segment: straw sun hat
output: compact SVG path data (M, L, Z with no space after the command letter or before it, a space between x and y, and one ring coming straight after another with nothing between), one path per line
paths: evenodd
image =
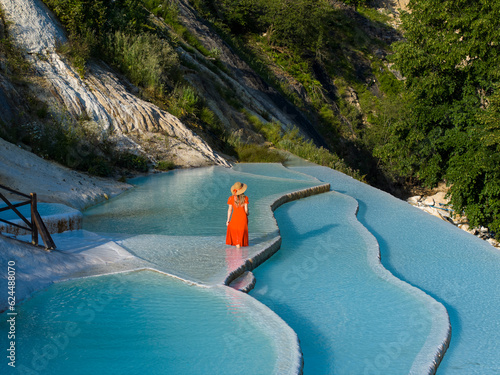
M234 195L238 195L242 194L246 191L247 187L247 185L243 183L239 182L236 182L231 188L231 193Z

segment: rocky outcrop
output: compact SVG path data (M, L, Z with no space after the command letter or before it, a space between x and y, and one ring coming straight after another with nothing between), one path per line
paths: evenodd
M428 213L452 224L463 230L468 232L486 241L495 247L500 248L500 243L496 240L495 240L493 235L488 228L482 227L471 228L468 219L463 215L454 211L453 207L449 204L449 199L446 191L437 191L434 195L422 196L424 195L419 195L408 198L407 202L416 207Z
M371 3L380 12L388 15L391 19L390 24L397 29L400 25L400 16L401 12L410 12L409 5L410 0L376 0Z
M104 178L93 177L70 169L53 162L47 161L0 138L0 184L26 194L36 192L39 202L61 203L80 210L103 201L128 189L131 185ZM20 198L15 196L9 196L13 201ZM5 191L0 192L8 196Z
M10 23L9 32L14 42L22 48L38 74L44 78L51 97L47 98L45 91L40 99L50 104L51 108L61 106L76 118L83 116L88 117L104 130L111 130L120 141L121 147L138 151L139 145L126 134L150 132L165 134L177 141L169 144L172 158L175 163L182 166L196 166L214 164L228 165L225 159L212 150L208 144L189 129L176 117L152 104L133 95L128 85L124 82L105 64L98 62L89 63L87 75L83 80L77 73L56 51L56 45L67 42L64 31L50 12L40 0L22 0L16 1L0 0L5 16Z
M324 140L318 133L311 122L301 112L276 90L269 85L244 61L232 50L230 46L199 17L196 11L192 8L187 0L178 1L180 19L183 24L202 44L208 51L217 51L218 58L225 68L224 72L218 68L216 73L207 68L200 61L205 58L200 54L181 51L181 57L197 67L202 73L187 74L186 79L201 92L211 108L225 124L229 129L236 130L242 127L251 128L242 116L240 109L233 108L224 101L219 100L221 89L239 101L244 108L264 122L271 120L279 121L284 127L289 128L296 126L305 136L314 140L316 144L325 146Z

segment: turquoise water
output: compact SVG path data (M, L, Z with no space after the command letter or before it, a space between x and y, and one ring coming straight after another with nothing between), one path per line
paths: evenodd
M294 250L296 258L286 258L283 250L257 269L257 289L254 294L278 312L299 333L305 357L305 369L311 373L357 373L374 368L392 369L394 374L407 373L422 364L429 366L441 342L429 344L429 335L436 332L435 311L429 311L429 302L417 290L408 291L408 286L397 281L375 263L378 253L375 239L355 220L356 201L348 197L326 195L291 203L304 208L293 214L299 222L286 221L280 228L283 238L283 246ZM127 238L120 241L121 245L164 270L182 269L180 276L193 280L209 281L239 255L242 262L249 253L230 254L232 248L224 246L223 238L228 186L239 180L248 184L251 213L249 226L254 239L250 241L255 247L260 241L254 237L276 232L269 206L275 198L285 192L318 185L319 181L307 175L276 165L251 165L238 165L235 171L217 167L175 172L133 181L137 188L118 199L85 212L84 229L96 231L126 233ZM279 271L266 273L268 263L272 264L276 260L285 259ZM282 295L277 305L284 306L289 315L276 306L275 295ZM281 284L270 284L266 290L267 280L264 274ZM175 222L166 217L167 212L174 213ZM290 316L300 322L298 326L291 323ZM290 307L300 300L303 307ZM318 240L322 245L321 251L315 248ZM316 358L320 367L312 366ZM295 234L295 241L287 245ZM315 256L309 257L312 248ZM136 217L132 223L130 217Z
M297 368L297 358L283 358L282 348L296 345L296 338L276 316L252 298L220 285L226 274L265 247L279 233L268 206L283 193L318 185L322 181L330 182L335 191L286 204L275 211L283 241L282 250L254 271L258 284L252 295L278 313L298 334L304 355L304 374L421 374L429 372L447 333L447 317L443 304L449 313L453 332L450 347L437 374L494 374L499 372L500 327L496 318L500 295L500 253L489 245L384 193L327 168L315 167L286 169L276 164L266 165L238 165L236 170L215 167L176 171L134 180L136 188L85 212L84 228L104 235L150 263L152 267L186 279L211 285L207 287L193 286L159 273L143 272L76 280L55 285L20 306L19 331L20 363L28 367L41 366L39 373L61 374L72 373L122 373L223 374L227 373L270 374L293 373ZM238 251L224 245L226 212L230 186L237 181L247 182L250 201L250 247ZM382 262L392 273L409 284L395 278L378 263L379 244ZM48 363L32 361L42 352ZM3 317L0 326L7 328Z
M359 204L358 219L376 238L380 245L382 264L399 278L423 290L445 306L450 316L452 331L450 346L437 372L438 375L456 374L465 375L487 375L500 373L500 321L498 317L498 309L500 305L500 251L484 241L385 193L328 168L316 167L312 168L293 168L293 170L307 173L323 181L331 183L332 189L356 198Z
M136 187L118 197L84 212L83 228L96 233L104 233L135 255L152 263L155 268L187 280L213 285L223 283L229 273L238 268L268 245L268 241L278 238L278 229L269 206L282 194L315 186L321 184L318 180L306 175L288 170L281 165L269 164L260 168L267 175L256 175L243 172L244 166L238 171L221 167L213 167L175 171L132 180ZM237 180L248 184L246 194L250 199L249 236L250 247L238 252L232 247L225 245L227 209L227 200L231 193L230 188ZM248 168L255 169L255 165L250 164ZM280 177L269 177L274 173Z
M278 178L244 173L221 167L209 167L194 169L172 171L168 173L134 179L128 182L135 184L135 188L108 202L91 208L85 212L84 228L90 231L97 232L186 236L216 236L226 232L227 200L231 194L230 188L237 180L246 183L249 187L245 193L249 198L251 210L248 223L252 233L267 234L275 228L269 210L269 205L265 197L318 185L318 181L295 172L286 172L285 168L279 167L288 178ZM293 176L301 177L301 180L289 179ZM265 171L276 166L271 164Z
M65 205L61 204L53 203L49 204L45 203L38 203L37 208L39 212L42 216L46 216L64 214L74 213L76 210ZM0 218L5 220L12 221L21 220L17 214L12 210L8 210L6 211L0 212ZM17 208L21 214L25 216L29 221L31 217L31 207L29 204ZM0 203L0 208L3 208L7 206L2 200ZM11 204L19 203L19 201L12 201Z
M431 362L439 342L430 347L427 342L429 335L444 334L439 325L432 321L436 312L444 313L444 308L434 305L426 295L394 278L378 264L375 239L356 221L355 214L357 204L355 200L347 196L332 192L299 200L280 207L275 213L283 239L281 250L264 264L254 271L258 283L251 294L276 312L298 333L304 356L304 374L394 374L425 373L422 369ZM440 322L446 331L447 319Z
M276 344L270 328L262 324L262 318L244 302L248 297L225 287L208 289L196 287L155 272L143 271L74 280L57 284L41 292L18 307L16 344L17 348L16 368L18 373L64 374L238 374L244 367L250 374L266 374L279 373ZM0 325L6 329L6 319L1 319Z
M274 163L245 163L243 164L237 164L232 167L232 170L239 172L246 173L255 174L259 176L266 176L276 178L283 178L295 180L311 181L316 183L319 181L315 178L307 174L297 172L292 170L288 168L284 168L282 164Z

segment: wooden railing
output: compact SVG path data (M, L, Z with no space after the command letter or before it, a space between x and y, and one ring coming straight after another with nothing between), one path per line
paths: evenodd
M19 192L2 185L0 185L0 189L6 190L13 194L29 199L29 200L13 204L2 194L0 192L0 197L7 205L6 207L0 208L0 213L9 210L13 210L26 225L25 226L2 219L0 221L25 230L32 233L32 244L38 246L39 233L47 250L53 249L57 248L41 217L37 209L37 197L36 193L32 193L29 195ZM30 204L31 206L31 220L29 220L16 208Z

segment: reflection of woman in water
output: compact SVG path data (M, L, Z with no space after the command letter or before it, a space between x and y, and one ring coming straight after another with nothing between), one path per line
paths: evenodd
M227 224L226 245L234 245L239 248L241 246L248 246L248 198L243 193L247 190L247 185L239 182L236 182L231 188L232 196L229 197L228 202Z

